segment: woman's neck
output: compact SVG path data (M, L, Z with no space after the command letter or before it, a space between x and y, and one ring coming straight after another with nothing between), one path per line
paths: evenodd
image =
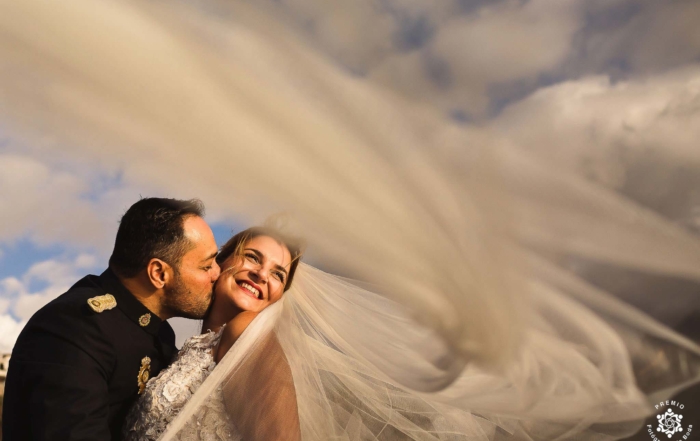
M242 311L227 298L222 299L218 301L215 295L208 315L204 318L201 333L207 332L210 330L216 332L225 324L242 312Z

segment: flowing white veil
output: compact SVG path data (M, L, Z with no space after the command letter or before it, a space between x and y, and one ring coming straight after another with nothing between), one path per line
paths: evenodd
M429 440L448 439L492 440L497 439L616 439L632 434L649 411L645 393L657 400L669 396L668 385L678 385L697 377L700 372L694 345L679 338L628 307L618 305L590 286L542 264L539 283L533 280L530 320L524 320L522 343L516 356L501 369L487 369L461 361L439 336L410 318L409 312L397 304L341 278L301 264L296 284L277 305L269 308L246 331L168 429L163 439L198 439L199 427L212 417L207 413L213 401L224 401L232 419L242 425L270 425L264 408L255 402L255 394L268 388L279 389L279 374L257 376L260 365L272 364L273 350L254 352L272 333L276 336L289 364L294 385L302 439L320 440L333 439L362 440L401 439ZM244 420L235 411L241 393L228 392L237 385L253 383L254 393L244 399L245 405L258 409Z
M700 239L693 233L625 194L558 163L547 150L534 152L445 120L437 113L341 71L308 48L272 14L248 4L133 2L75 0L65 5L39 0L3 3L0 22L0 118L13 124L15 132L49 152L58 145L86 156L100 145L101 155L118 162L122 151L139 151L142 166L154 172L187 164L187 184L196 185L206 198L246 208L251 215L282 208L293 210L319 261L363 281L350 281L301 264L295 284L282 301L256 319L174 422L164 438L182 437L221 388L251 375L246 366L262 356L255 348L274 334L292 373L302 439L498 439L512 433L517 439L614 439L630 434L650 411L648 402L663 399L700 379L700 347L609 293L584 272L573 269L566 262L593 263L610 269L610 280L625 268L647 275L700 280ZM700 165L691 153L670 150L663 160L698 170ZM265 180L244 162L265 162ZM675 292L657 292L656 302L674 302Z

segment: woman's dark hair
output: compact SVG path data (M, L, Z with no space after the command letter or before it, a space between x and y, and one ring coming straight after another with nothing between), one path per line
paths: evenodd
M242 231L236 234L232 237L222 246L216 259L217 262L220 266L232 256L242 256L244 245L250 240L259 236L266 236L270 237L286 247L289 251L291 256L291 262L284 290L285 291L291 287L294 275L305 248L305 240L299 237L291 235L278 226L280 217L271 217L261 226L255 226Z
M149 261L153 258L161 259L173 267L176 273L182 258L192 245L185 235L183 227L184 220L191 216L203 217L204 211L203 203L199 199L183 200L160 198L143 198L131 206L122 217L116 237L114 249L109 261L109 267L119 275L126 278L133 277L146 267Z

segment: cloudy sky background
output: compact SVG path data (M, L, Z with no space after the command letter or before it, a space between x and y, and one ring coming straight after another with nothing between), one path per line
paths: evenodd
M700 182L691 165L686 173L675 168L681 183L663 174L669 169L652 167L659 161L696 165L700 160L700 2L675 0L654 3L640 0L531 0L527 1L413 0L280 0L265 5L266 10L288 26L311 52L317 54L343 75L435 113L478 142L493 134L536 154L543 146L566 145L567 153L551 159L610 187L619 188L693 232L700 227ZM120 215L140 196L201 197L207 206L208 217L220 243L243 225L255 221L207 186L187 178L187 167L148 168L138 149L109 150L97 144L90 152L68 145L49 150L17 134L13 120L0 121L0 351L9 351L24 323L37 309L61 293L87 273L99 273L105 268ZM225 14L214 2L188 2L202 14ZM683 193L683 204L667 204L668 192ZM624 167L632 160L636 165L637 175ZM191 323L177 329L191 329Z

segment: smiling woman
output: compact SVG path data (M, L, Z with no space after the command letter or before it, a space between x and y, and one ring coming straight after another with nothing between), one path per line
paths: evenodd
M204 323L203 330L216 329L241 312L247 311L257 313L281 298L282 293L290 288L304 247L301 240L284 233L280 229L273 227L271 221L264 226L253 227L236 234L222 247L217 260L222 269L222 275L217 284L211 310Z
M301 247L294 245L292 241L283 239L280 232L270 227L254 227L235 235L223 248L218 259L224 270L216 285L211 310L203 325L203 330L218 330L224 322L229 324L223 333L216 357L217 362L224 356L253 318L264 309L279 300L284 292L289 288L301 255Z

